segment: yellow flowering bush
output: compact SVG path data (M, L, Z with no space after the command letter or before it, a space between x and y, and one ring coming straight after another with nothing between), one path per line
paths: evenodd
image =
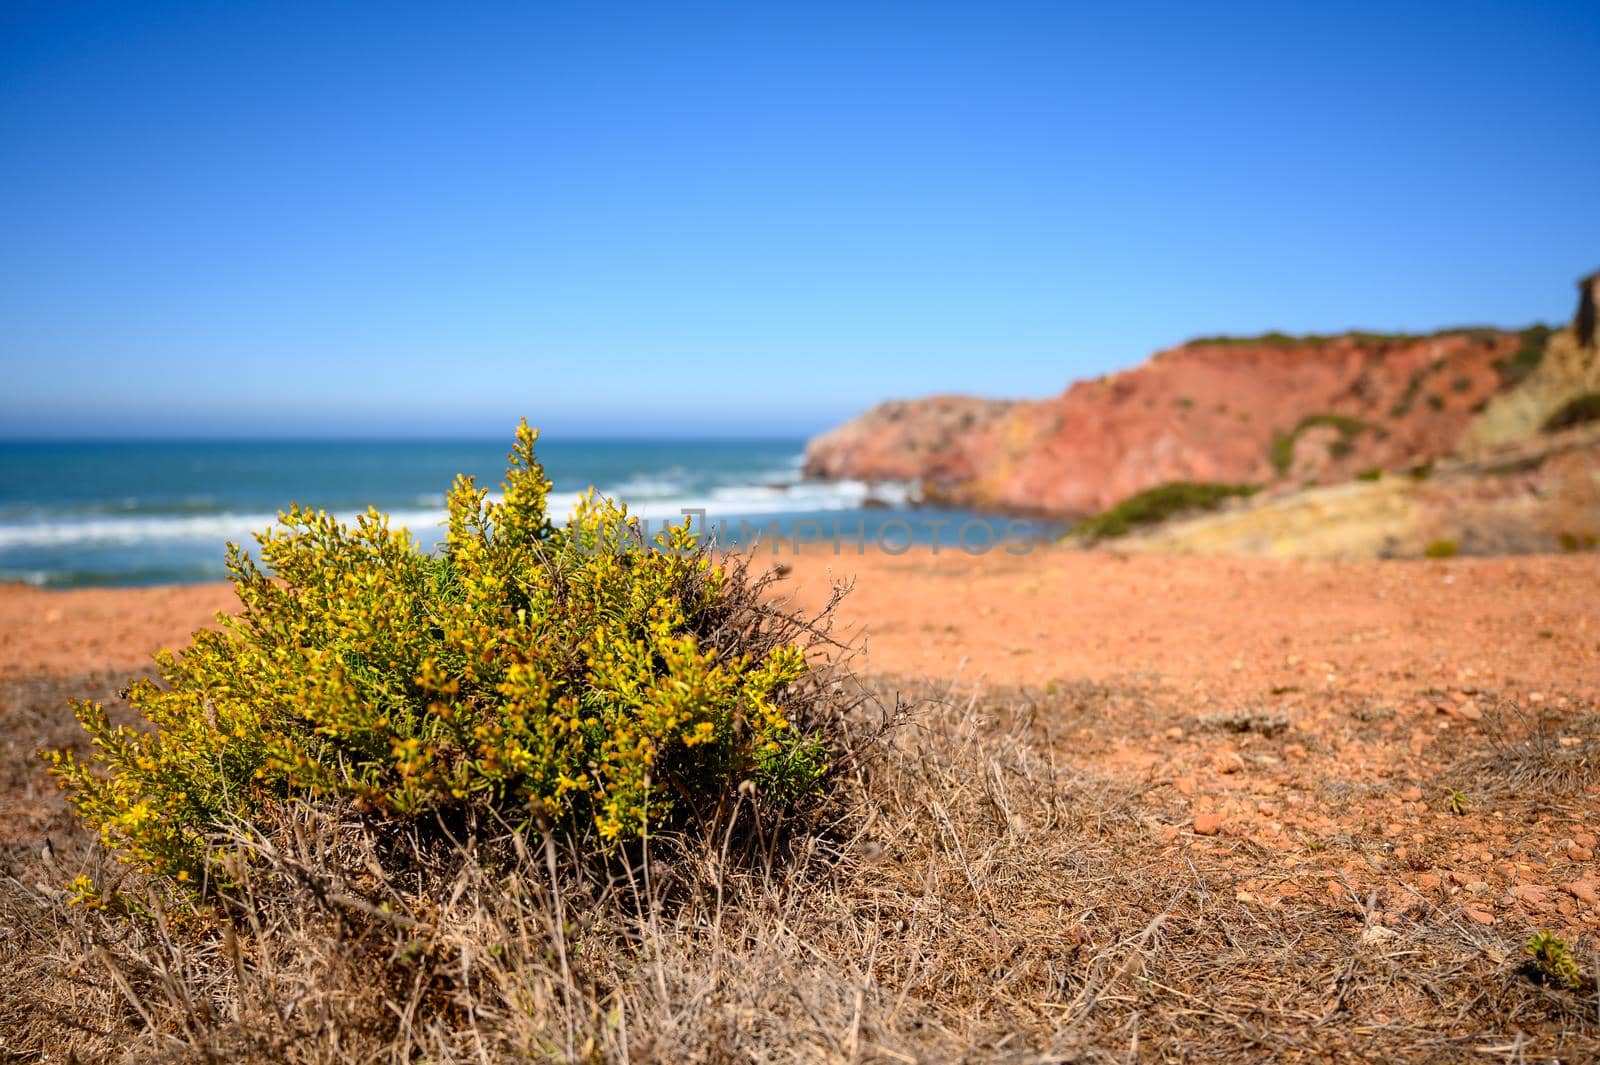
M48 757L78 811L123 858L156 875L195 885L220 874L212 840L269 804L300 798L342 800L372 817L427 826L457 814L486 814L513 826L560 826L605 848L681 817L710 816L750 780L761 803L784 805L817 790L829 759L800 636L805 624L768 606L740 567L720 565L697 544L686 522L648 540L624 508L588 492L565 525L552 524L545 511L550 484L534 455L536 431L520 425L500 503L462 476L448 496L448 533L440 552L431 554L373 510L348 527L323 512L291 507L272 530L257 535L261 563L231 544L227 564L242 607L219 628L198 632L189 650L157 656L161 682L138 681L126 695L153 728L114 726L97 703L75 704L94 745L88 757L57 750Z

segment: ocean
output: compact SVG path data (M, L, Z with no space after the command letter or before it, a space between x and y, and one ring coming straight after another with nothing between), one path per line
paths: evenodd
M269 526L290 502L322 508L347 519L375 505L431 549L442 535L444 494L459 471L497 490L505 469L508 441L227 441L0 442L0 579L47 587L127 586L208 581L224 578L223 551L228 540L253 547L252 533ZM844 551L901 550L913 542L974 551L1001 548L1016 550L1055 531L1050 525L920 506L910 484L806 481L800 477L802 440L681 441L541 439L537 452L553 484L551 515L560 521L580 492L592 486L656 527L700 510L697 526L727 542L770 544L772 532L803 540L839 540Z

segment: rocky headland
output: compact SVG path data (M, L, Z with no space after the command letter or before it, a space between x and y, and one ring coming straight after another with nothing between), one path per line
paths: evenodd
M1184 522L1128 539L1129 548L1356 558L1419 554L1445 540L1470 553L1502 553L1590 546L1600 532L1600 438L1583 428L1600 413L1600 359L1596 358L1595 310L1600 274L1580 281L1579 309L1567 328L1459 328L1424 336L1355 333L1326 337L1206 337L1160 352L1134 369L1074 384L1058 397L1003 402L954 396L885 403L810 442L805 467L811 477L917 481L930 500L994 511L1034 512L1072 518L1094 514L1161 485L1204 484L1251 486L1261 490L1197 519L1193 537L1174 532ZM1326 525L1350 525L1329 540Z

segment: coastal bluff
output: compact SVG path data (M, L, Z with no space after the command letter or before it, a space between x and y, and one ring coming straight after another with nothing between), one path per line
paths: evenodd
M822 478L918 481L927 500L993 511L1037 513L1070 517L1093 513L1152 486L1179 480L1293 485L1342 481L1374 468L1399 469L1452 453L1466 442L1475 420L1498 397L1516 388L1539 363L1550 329L1460 328L1427 335L1346 334L1323 337L1207 337L1161 351L1133 369L1075 383L1055 398L1007 401L947 395L885 403L809 442L804 472Z

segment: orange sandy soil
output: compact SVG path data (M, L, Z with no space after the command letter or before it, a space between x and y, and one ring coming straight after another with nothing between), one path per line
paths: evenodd
M1368 915L1559 928L1593 948L1600 933L1600 868L1594 860L1600 807L1600 564L1595 555L1436 562L1316 563L1120 556L1041 549L1025 556L916 551L899 556L785 552L786 582L802 606L820 604L832 579L855 579L839 621L867 643L858 667L875 674L950 678L957 685L1027 685L1039 726L1060 753L1147 790L1166 845L1239 855L1238 899L1266 906L1318 900ZM0 586L0 697L9 765L27 744L62 741L39 702L92 675L104 696L110 674L140 672L157 647L174 646L234 600L226 585L43 592ZM10 799L0 798L0 838L60 830L60 815L34 771L8 773ZM1052 730L1051 707L1078 706ZM16 709L21 691L31 692L28 714Z

